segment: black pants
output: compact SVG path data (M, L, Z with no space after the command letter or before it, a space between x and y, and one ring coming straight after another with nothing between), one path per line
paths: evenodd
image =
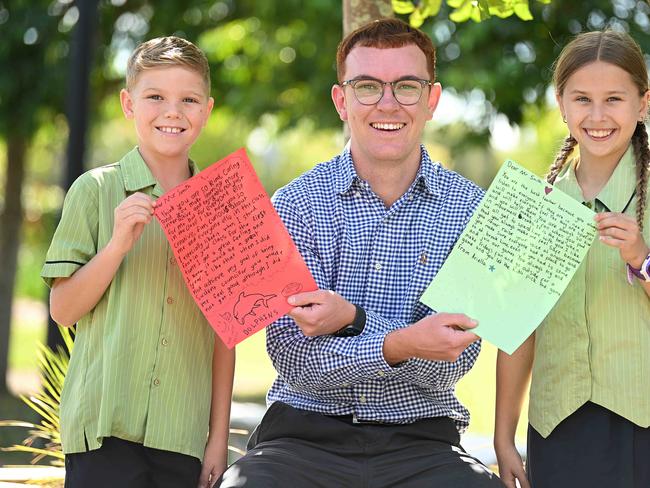
M248 452L228 469L214 486L218 488L248 487L253 488L372 488L472 487L499 488L503 487L499 479L476 459L465 453L459 444L459 436L452 420L448 418L429 419L406 425L354 424L347 418L328 417L320 414L296 409L280 402L274 402L251 438Z
M598 405L588 402L557 426L548 437L544 438L530 426L528 430L528 459L527 466L528 476L533 488L650 488L650 428L643 428Z
M112 437L104 438L100 449L80 453L68 454L65 459L66 475L64 488L197 488L202 464L199 459L188 455L146 447L141 444Z

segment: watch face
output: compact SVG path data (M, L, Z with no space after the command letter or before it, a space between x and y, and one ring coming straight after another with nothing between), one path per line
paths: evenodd
M334 335L338 337L351 337L359 335L362 331L360 330L353 325L355 324L351 324L336 332Z

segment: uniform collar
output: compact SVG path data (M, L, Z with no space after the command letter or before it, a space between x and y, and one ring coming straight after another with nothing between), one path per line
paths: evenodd
M612 212L623 212L633 197L636 189L636 183L637 179L636 172L636 163L632 146L630 146L619 162L607 183L596 198Z
M155 196L160 196L164 193L162 188L153 175L142 157L137 147L135 147L120 160L125 190L129 192L134 192L153 187L151 194ZM194 176L200 170L193 161L189 159L189 165L191 176Z

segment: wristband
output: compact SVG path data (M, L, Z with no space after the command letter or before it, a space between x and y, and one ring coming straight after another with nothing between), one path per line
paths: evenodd
M337 337L351 337L356 336L362 333L365 327L366 321L366 311L361 307L355 304L355 316L352 323L343 327L334 333L333 335Z

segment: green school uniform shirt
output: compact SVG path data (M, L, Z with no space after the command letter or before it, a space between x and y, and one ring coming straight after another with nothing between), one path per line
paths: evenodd
M112 436L140 443L145 446L190 455L202 460L208 432L211 398L211 367L214 339L212 330L190 294L159 222L154 218L145 228L140 238L124 259L107 290L92 311L80 319L77 325L75 343L63 389L60 412L62 441L64 453L76 453L99 448L104 437ZM138 190L157 199L163 192L135 147L117 163L88 171L77 179L66 195L61 220L52 240L41 275L50 286L54 277L69 277L108 243L112 235L115 208L127 197ZM190 162L192 175L199 170Z
M559 423L588 401L598 404L642 427L650 426L650 300L639 282L627 283L626 268L617 248L607 246L596 239L562 296L536 332L535 350L529 406L529 422L543 437L547 437ZM617 166L609 180L594 201L583 203L599 212L623 212L636 218L637 198L635 194L636 179L634 154L630 147ZM575 161L571 161L556 180L555 185L578 201L583 201L582 193L575 176ZM646 209L644 224L644 239L650 244L650 209Z

